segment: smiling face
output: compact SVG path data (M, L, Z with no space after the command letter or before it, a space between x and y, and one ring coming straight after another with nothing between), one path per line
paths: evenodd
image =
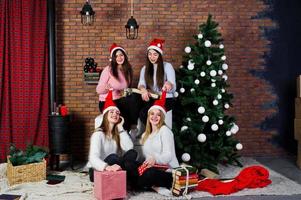
M108 115L107 115L108 117L107 118L109 123L113 125L119 122L120 116L120 111L116 109L112 109L108 111Z
M118 65L122 65L124 63L125 57L122 51L121 50L117 50L115 57L116 55L116 61Z
M148 52L148 57L149 61L153 64L157 63L159 57L159 53L152 49L151 48Z
M161 115L162 115L160 110L155 108L149 111L149 121L152 126L158 126L160 122L162 117Z

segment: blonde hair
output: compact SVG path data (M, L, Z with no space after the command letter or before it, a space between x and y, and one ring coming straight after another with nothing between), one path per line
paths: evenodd
M107 137L107 136L109 132L109 125L108 116L108 112L106 112L103 117L103 120L101 125L100 128L106 137ZM120 138L116 124L115 124L112 129L111 135L112 133L112 139L115 140L116 143L119 151L120 149L121 151Z
M140 143L143 145L152 132L152 127L150 123L149 119L151 112L150 110L148 113L147 121L146 126L146 127L145 131L141 140ZM159 122L157 126L159 130L164 124L165 126L165 117L164 113L160 110L159 109L160 113L160 117L161 117Z

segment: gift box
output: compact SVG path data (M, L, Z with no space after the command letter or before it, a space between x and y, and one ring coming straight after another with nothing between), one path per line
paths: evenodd
M94 194L97 200L106 200L124 198L126 197L126 171L118 171L114 172L104 171L102 172L94 170Z

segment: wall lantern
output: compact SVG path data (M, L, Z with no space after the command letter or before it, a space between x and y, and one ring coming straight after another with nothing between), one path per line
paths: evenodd
M133 0L131 0L131 18L129 18L126 25L125 24L126 31L126 35L127 39L129 39L133 40L138 38L138 33L139 25L138 25L136 20L133 16Z
M94 15L95 17L95 12L94 12L90 3L89 4L89 0L86 0L86 2L83 7L80 13L81 13L81 21L83 25L92 25L95 20Z

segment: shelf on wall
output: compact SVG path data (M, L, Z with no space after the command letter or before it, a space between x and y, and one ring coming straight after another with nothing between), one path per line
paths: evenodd
M88 72L90 73L84 73L84 80L86 84L97 84L99 80L100 73L96 72L95 73L93 72L94 73Z

